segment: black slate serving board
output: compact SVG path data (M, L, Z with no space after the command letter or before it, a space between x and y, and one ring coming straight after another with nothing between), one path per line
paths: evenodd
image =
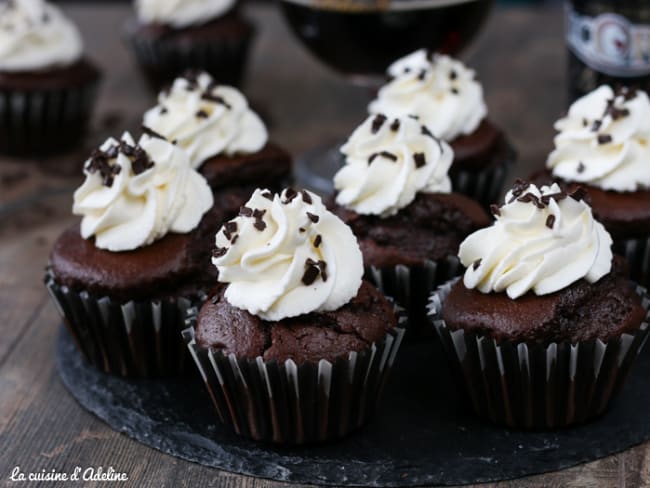
M341 441L327 445L287 448L256 444L229 433L220 426L198 374L184 380L126 380L106 375L90 367L76 350L67 332L62 328L57 345L57 363L63 382L80 404L119 431L144 444L180 458L231 472L282 481L333 485L386 487L439 484L448 485L503 480L556 470L609 455L650 439L650 424L643 413L650 410L650 351L643 352L619 398L607 414L590 424L556 432L522 432L503 429L476 418L448 378L447 366L435 344L404 344L376 417L368 426Z

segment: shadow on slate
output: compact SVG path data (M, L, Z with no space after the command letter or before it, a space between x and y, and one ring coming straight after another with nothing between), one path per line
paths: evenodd
M451 485L504 480L561 469L618 452L650 438L650 423L639 413L650 410L650 351L643 352L618 400L603 417L587 425L555 432L521 432L502 429L476 418L448 380L448 371L440 351L433 345L404 344L376 417L367 427L336 443L298 448L281 448L253 443L229 433L221 427L198 374L190 380L126 380L106 375L86 365L63 327L57 343L57 363L63 382L80 404L115 429L144 444L183 459L227 471L286 482L378 487L435 484Z

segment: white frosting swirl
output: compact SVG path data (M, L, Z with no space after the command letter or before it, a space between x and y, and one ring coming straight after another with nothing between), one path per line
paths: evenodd
M555 138L555 149L548 157L547 166L555 176L565 180L586 183L607 190L622 192L632 192L642 188L650 188L650 101L646 92L621 91L616 94L611 87L604 85L579 99L571 105L568 115L556 122L555 127L560 132Z
M144 23L155 23L167 25L176 28L183 28L192 25L198 25L203 24L231 10L237 0L135 0L135 6L136 12L140 21Z
M411 117L398 117L390 120L380 114L368 117L364 123L355 130L347 142L342 146L341 151L345 156L345 164L334 177L334 185L338 193L336 199L337 204L353 209L356 213L386 216L393 215L412 202L418 192L437 193L450 193L451 183L447 172L453 160L453 151L447 143L433 137L427 128Z
M515 299L532 290L537 295L545 295L558 291L583 278L592 284L611 271L612 253L611 248L612 240L602 224L594 220L591 209L587 204L563 193L558 185L538 187L522 184L506 194L506 204L496 211L496 221L492 226L475 232L466 238L460 247L459 256L463 265L467 267L464 277L464 283L467 288L476 288L484 293L505 291L510 298Z
M229 155L255 153L264 147L268 139L268 132L260 117L248 107L248 103L242 93L233 87L217 85L209 74L201 73L195 78L178 77L168 92L163 91L158 98L158 105L147 111L144 116L143 124L171 141L175 142L188 152L192 166L197 169L206 159L222 154Z
M240 216L225 225L217 234L213 264L219 269L219 281L229 283L225 295L229 303L267 320L275 321L312 312L336 310L355 296L360 286L363 272L362 255L357 241L350 228L325 208L319 196L306 191L298 193L287 189L280 195L258 189L240 212Z
M0 71L25 71L34 70L56 66L65 66L73 63L81 58L83 49L81 37L75 25L65 17L59 8L42 0L9 0L0 5Z
M112 251L125 251L148 245L169 232L187 233L197 227L203 215L213 204L213 195L205 179L191 167L184 151L161 139L142 136L137 146L129 133L125 133L119 142L112 138L108 139L85 165L86 180L74 193L73 214L82 216L81 235L85 238L95 237L95 246Z
M487 114L487 108L483 96L482 86L475 80L475 73L459 61L445 55L433 54L421 49L393 63L388 70L392 80L381 88L376 99L369 104L369 113L381 113L391 116L415 115L438 137L450 141L461 135L466 135L475 131Z

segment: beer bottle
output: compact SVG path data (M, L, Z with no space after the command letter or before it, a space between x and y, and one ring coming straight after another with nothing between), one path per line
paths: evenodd
M625 85L650 91L650 3L646 0L567 0L566 5L566 40L568 48L569 76L569 96L571 101L593 90L602 84Z

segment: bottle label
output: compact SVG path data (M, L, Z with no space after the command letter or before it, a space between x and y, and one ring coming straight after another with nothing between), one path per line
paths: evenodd
M636 77L650 74L650 25L645 24L633 24L626 18L620 15L612 13L606 13L593 17L581 15L567 5L567 43L570 50L583 62L592 69L611 76L620 77Z

